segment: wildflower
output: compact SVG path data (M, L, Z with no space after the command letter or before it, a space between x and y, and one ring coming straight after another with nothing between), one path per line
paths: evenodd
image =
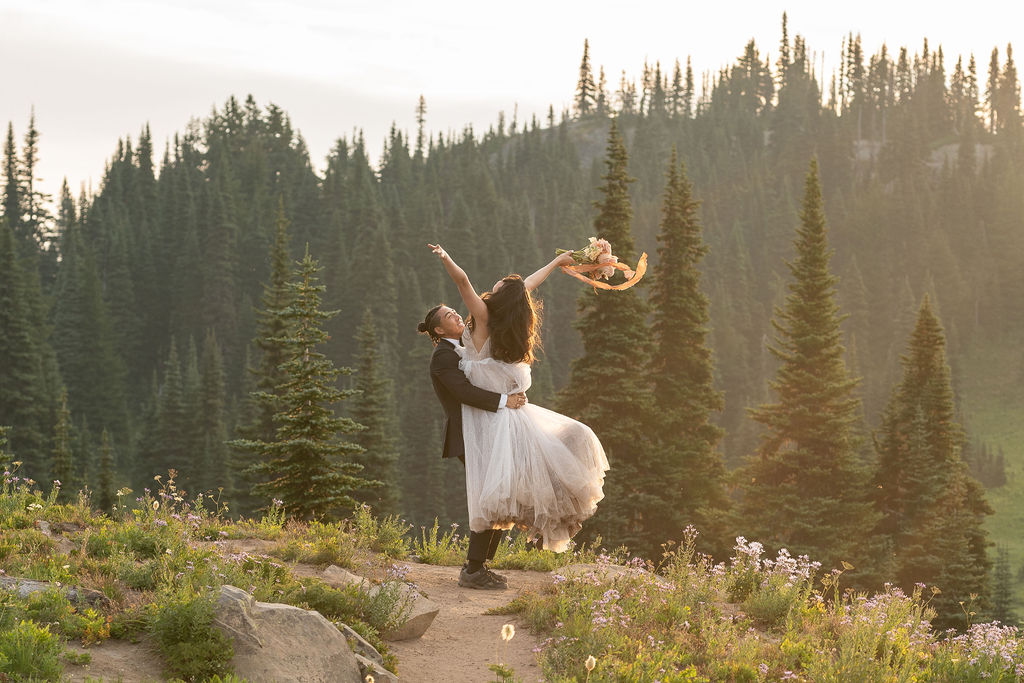
M60 480L54 480L53 485L58 488L62 486Z
M167 555L171 555L172 554L172 550L169 548L168 547L165 551L165 552Z
M156 526L161 527L165 527L167 526L167 522L163 519L159 519L155 521Z
M589 655L585 662L585 667L588 672L588 674L595 668L596 664L596 659L593 655Z
M158 510L159 508L159 502L155 500L154 500L152 504L152 507L154 511Z
M503 641L508 642L514 637L515 633L515 629L513 624L510 623L503 626L501 632L501 637Z
M365 683L375 683L375 679L371 674L367 674L365 678Z

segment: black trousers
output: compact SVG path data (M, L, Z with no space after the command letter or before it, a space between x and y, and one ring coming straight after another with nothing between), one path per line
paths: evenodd
M481 532L470 532L470 540L467 555L467 560L479 562L483 563L494 558L496 551L504 532L501 530L488 530ZM464 455L459 455L459 460L465 465Z
M470 532L470 537L469 548L467 554L467 559L471 561L483 562L493 559L504 532L501 530L488 530L481 532Z

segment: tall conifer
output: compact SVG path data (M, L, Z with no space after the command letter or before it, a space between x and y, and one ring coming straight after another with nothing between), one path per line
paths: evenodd
M787 548L794 554L807 554L830 569L845 561L861 566L871 558L862 543L877 519L867 498L866 474L860 469L855 438L860 405L853 393L855 383L846 368L840 330L841 318L836 301L836 278L829 270L830 255L816 160L812 160L806 179L801 221L795 241L796 259L788 265L791 275L784 306L776 309L772 323L777 332L776 344L769 349L781 364L771 385L777 399L753 411L752 417L766 427L758 453L751 457L743 473L742 527L745 534L770 546Z
M71 444L71 415L68 407L67 390L62 390L53 435L53 450L50 471L50 477L54 486L61 488L57 498L62 502L68 501L76 490L75 464Z
M710 537L726 536L721 524L727 503L725 488L725 469L717 445L724 431L712 423L712 413L720 411L724 404L721 393L714 389L711 352L707 345L709 301L701 289L699 265L707 251L697 213L698 202L693 199L691 186L673 148L663 201L657 264L653 269L651 303L654 309L652 330L654 346L651 363L661 456L652 463L664 485L657 490L665 497L658 519L663 524L659 534L666 540L679 533L688 524L694 524Z
M575 108L578 116L583 117L589 114L595 108L597 89L594 80L589 54L589 41L585 38L584 49L579 70L579 79L577 84L575 100Z
M104 513L110 513L115 501L114 484L114 463L113 448L108 430L104 429L101 435L99 466L95 499L96 506Z
M277 313L286 324L286 359L282 366L286 378L280 389L280 396L264 393L259 394L259 400L272 402L276 409L275 420L279 424L274 441L236 440L232 445L254 452L252 470L265 479L254 486L254 495L280 500L292 516L307 519L318 517L336 517L356 503L349 493L366 485L366 480L356 475L362 468L350 461L353 455L361 450L359 446L338 440L338 435L357 431L361 427L351 419L334 417L331 406L353 394L352 390L342 391L333 386L336 376L352 372L347 368L338 368L316 348L328 339L321 325L335 313L320 310L321 294L325 288L318 283L319 264L309 255L308 247L289 284L292 297L292 304Z
M392 381L382 364L379 336L372 311L366 308L360 327L355 334L359 350L356 361L354 389L361 392L353 397L352 417L367 429L355 435L354 439L365 451L354 456L353 461L363 466L366 477L376 480L381 485L355 492L354 497L361 502L369 504L377 514L391 514L405 511L399 509L399 491L397 471L398 452L397 439L398 431L397 412Z
M646 320L648 308L636 287L624 291L598 293L585 287L578 297L578 315L574 326L582 333L583 355L572 362L570 380L560 396L561 411L591 426L603 444L612 467L604 487L605 497L590 527L598 531L611 544L623 544L645 551L669 539L656 538L652 518L660 514L661 496L649 486L651 448L647 439L650 410L649 382L638 369L648 365L650 343ZM617 124L613 121L609 132L601 197L595 204L598 214L594 222L595 236L609 240L615 254L628 263L635 262L637 255L631 232L632 209L629 188L632 179L627 172L628 156Z
M938 586L942 592L932 601L942 624L964 625L965 619L958 602L968 602L972 593L980 596L982 606L988 594L987 575L990 565L986 552L987 540L983 525L984 516L992 512L977 481L970 475L961 454L966 437L954 418L956 410L945 351L945 335L926 295L922 303L902 361L904 375L890 397L876 441L879 459L875 480L875 504L883 516L876 529L887 541L892 574L906 589L919 582Z

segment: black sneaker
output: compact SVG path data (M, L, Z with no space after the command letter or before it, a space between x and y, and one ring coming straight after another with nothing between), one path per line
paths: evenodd
M503 590L507 588L507 585L496 578L496 576L484 568L473 573L469 573L465 566L461 571L459 578L458 585L467 588L489 590Z
M496 573L484 566L484 570L488 573L492 579L497 581L507 586L508 584L508 579L504 576Z

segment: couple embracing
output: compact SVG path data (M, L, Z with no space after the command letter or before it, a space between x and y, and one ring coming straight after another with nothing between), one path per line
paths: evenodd
M443 457L456 457L465 463L470 536L467 560L459 576L460 587L503 590L508 581L484 565L493 558L503 531L518 525L539 546L559 553L567 549L570 539L593 514L603 494L604 473L610 468L603 448L589 426L528 402L525 395L531 384L531 366L539 336L539 315L531 293L557 267L573 263L571 255L562 254L525 279L514 274L499 280L489 292L477 294L464 270L456 264L440 245L429 245L454 281L470 315L466 322L453 308L443 305L432 307L418 327L436 345L429 365L433 387L446 412Z

